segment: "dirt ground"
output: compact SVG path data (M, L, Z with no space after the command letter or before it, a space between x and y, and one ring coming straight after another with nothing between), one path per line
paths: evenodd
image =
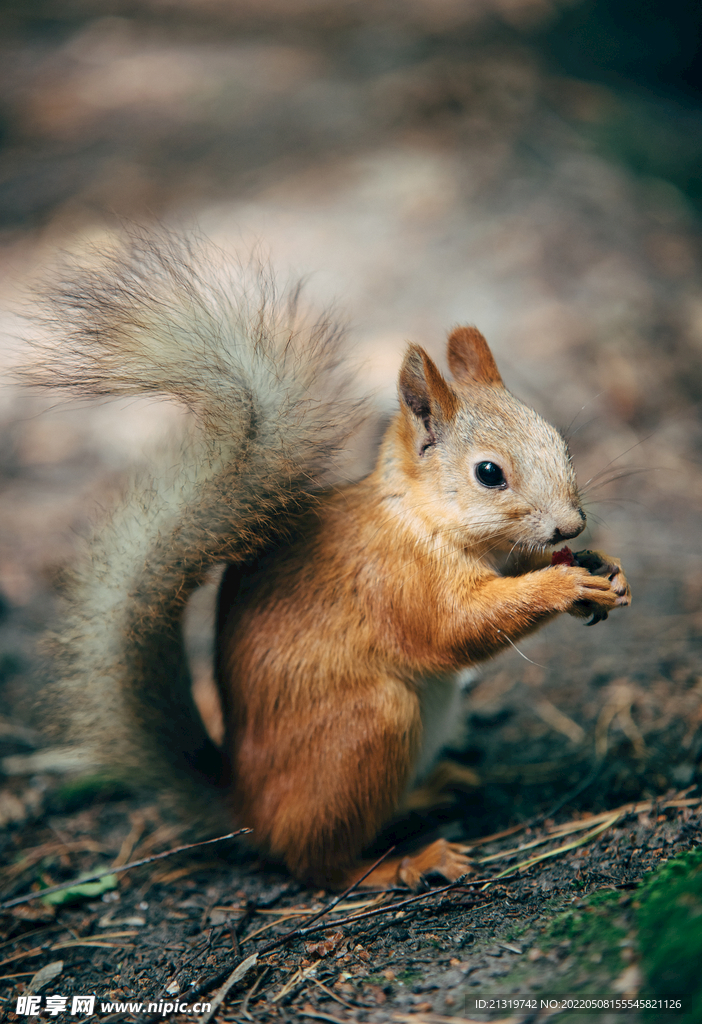
M475 845L476 873L462 885L413 897L406 891L349 895L325 920L326 930L291 938L274 949L265 949L272 940L301 927L331 899L331 894L309 891L245 855L188 852L128 873L97 899L48 907L33 902L12 909L4 927L3 967L21 993L40 966L60 962L60 972L47 991L69 997L97 993L99 1020L192 1019L193 1003L212 999L238 964L258 950L259 958L231 990L216 1020L290 1020L302 1017L344 1020L437 1020L435 1015L484 1020L511 1017L509 1012L484 1013L476 1000L526 1000L528 1010L514 1014L515 1020L542 1019L528 1008L534 1000L590 997L630 999L675 994L648 986L639 965L636 919L632 908L641 877L700 841L699 801L681 797L626 808L612 824L615 815L578 818L564 829L548 825L513 831L509 839ZM15 831L11 890L23 892L39 864L45 885L107 861L151 853L175 842L178 829L163 822L158 806L120 800L69 813L54 812L46 821ZM569 851L520 870L517 865L561 847ZM604 895L616 910L612 922L598 913ZM577 914L592 915L585 935L572 925ZM166 1003L189 1005L191 1013L164 1013ZM691 1021L689 992L684 994L686 1012L670 1018ZM133 1004L111 1013L107 1003ZM598 1014L598 1019L619 1019L617 1014ZM133 1013L137 1000L146 1012Z
M5 909L0 917L0 1005L12 1020L19 997L40 996L42 1017L69 1021L72 996L97 995L94 1020L197 1020L238 965L259 951L214 1013L218 1021L331 1021L545 1020L544 998L683 999L684 1005L641 1010L597 1005L567 1020L695 1020L700 980L655 960L667 917L651 925L663 883L672 892L669 919L687 944L675 956L685 965L699 947L700 763L702 759L702 552L698 538L702 492L702 302L698 214L689 195L658 168L642 171L608 143L622 124L671 133L667 152L693 144L699 123L627 93L570 78L546 65L530 30L553 4L503 3L209 3L28 5L23 17L2 8L3 147L0 151L0 376L0 748L0 900L171 850L190 836L165 799L79 778L45 748L36 726L41 681L31 674L36 643L55 609L61 569L74 558L89 524L117 493L129 468L179 422L180 412L162 404L65 405L20 393L9 381L32 327L30 282L40 281L57 250L110 239L124 219L199 230L230 249L262 244L284 274L306 273L314 300L338 299L351 315L351 357L375 398L379 428L394 403L397 367L407 339L420 341L441 361L444 332L457 322L474 322L487 334L509 387L565 431L573 451L590 523L581 544L621 556L633 589L633 604L590 629L566 617L484 668L465 693L465 735L449 755L468 771L440 808L397 826L397 834L442 834L472 846L476 870L459 886L405 904L408 892L353 893L319 922L327 928L264 948L332 902L333 894L306 890L232 841L174 854L104 880L95 891L51 904L35 900ZM196 599L188 624L194 672L205 716L217 720L208 684L213 585ZM350 454L349 473L370 465L371 430ZM107 1003L144 1003L144 1010L100 1008ZM54 996L67 997L67 1010L50 1011Z

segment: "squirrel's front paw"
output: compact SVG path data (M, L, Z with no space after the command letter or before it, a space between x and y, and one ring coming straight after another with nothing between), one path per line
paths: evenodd
M614 591L620 599L617 604L628 605L631 599L631 591L622 567L620 560L600 551L584 550L574 553L575 564L587 569L592 575L605 576L609 579Z
M593 625L606 619L611 608L629 605L631 601L631 591L619 560L599 551L584 550L573 555L573 566L587 571L591 577L590 581L585 580L585 590L568 611L574 617L589 618L587 625Z
M591 617L591 624L607 618L607 614L621 600L621 596L613 590L611 581L606 577L592 574L586 569L573 563L569 564L557 564L543 571L552 575L553 583L556 583L561 594L559 611L565 611L577 617Z

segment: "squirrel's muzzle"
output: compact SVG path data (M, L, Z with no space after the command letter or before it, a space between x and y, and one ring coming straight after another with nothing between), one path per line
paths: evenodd
M571 539L579 535L585 529L586 523L586 517L582 509L576 508L574 517L570 523L562 522L556 529L550 540L550 544L556 544L566 540Z

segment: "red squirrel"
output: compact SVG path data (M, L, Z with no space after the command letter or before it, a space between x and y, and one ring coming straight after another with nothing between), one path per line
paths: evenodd
M476 327L458 327L448 335L448 380L421 346L409 345L398 377L399 402L370 475L347 486L325 486L324 474L354 423L354 409L339 368L342 333L330 318L303 313L296 289L278 294L269 271L237 263L227 272L211 270L207 248L178 238L134 233L84 266L64 271L49 288L49 322L59 338L26 373L31 382L84 395L170 395L192 411L188 433L152 474L134 480L122 504L96 533L68 588L66 609L52 637L52 681L46 693L58 733L87 749L92 764L136 775L163 789L179 788L194 806L224 809L235 827L250 827L252 844L308 884L342 888L366 871L363 852L433 764L454 716L458 673L495 655L563 612L597 621L631 599L620 561L598 552L582 553L582 564L550 564L552 546L580 535L586 523L567 446L559 432L506 390L487 343ZM221 749L208 737L194 705L180 625L186 601L215 564L227 563L219 594L215 666L226 730ZM408 856L388 857L364 880L365 886L419 885L427 874L454 880L471 868L464 846L439 840Z

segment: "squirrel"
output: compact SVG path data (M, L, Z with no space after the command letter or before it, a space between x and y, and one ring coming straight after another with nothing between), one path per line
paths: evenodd
M564 612L596 622L631 599L621 562L600 552L584 552L552 565L552 546L580 535L586 523L567 444L559 432L506 389L487 343L475 326L456 327L447 338L448 381L422 347L410 343L398 376L399 406L386 430L373 471L355 484L329 485L327 473L358 418L342 367L343 332L331 316L305 313L297 287L278 293L271 272L253 262L213 270L211 252L189 239L134 232L78 268L64 269L48 290L48 322L55 337L24 375L32 383L85 396L171 395L192 413L186 436L151 475L135 479L121 505L97 532L66 588L67 607L51 641L52 667L47 699L55 729L89 750L94 764L135 774L166 791L177 786L197 809L213 805L238 827L250 827L254 846L305 883L335 889L351 884L367 870L362 854L434 762L453 720L460 671L485 661ZM213 566L224 563L216 623L215 668L226 731L221 748L210 739L195 708L180 625L186 602ZM386 857L363 881L366 886L420 885L428 874L455 880L471 869L467 847L440 839L407 856Z

